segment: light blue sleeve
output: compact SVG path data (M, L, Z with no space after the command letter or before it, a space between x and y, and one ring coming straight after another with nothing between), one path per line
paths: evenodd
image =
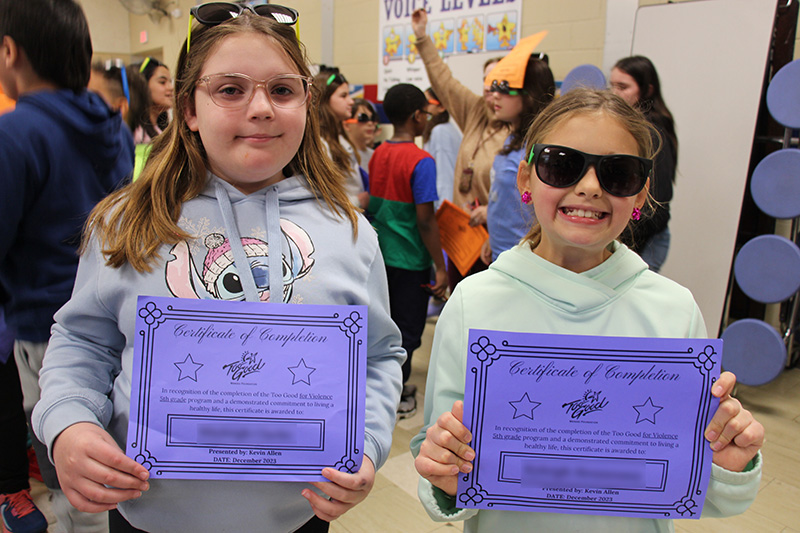
M427 429L445 412L450 411L455 401L463 400L466 365L466 347L468 332L463 320L463 303L460 288L458 286L442 311L436 327L427 377L424 414L424 426L417 435L412 438L410 445L412 453L416 458L425 439ZM433 520L438 521L466 520L477 514L478 510L457 508L455 499L420 476L418 488L418 495L426 511Z
M388 288L385 268L380 250L376 245L376 254L369 268L369 276L367 289L369 301L366 396L365 445L365 454L371 459L377 471L385 462L390 451L398 404L402 387L402 372L401 367L406 358L406 353L401 344L400 332L390 316Z
M121 371L121 353L125 345L125 338L119 330L116 317L101 301L99 287L112 267L106 266L94 240L80 260L72 297L57 313L40 374L41 398L34 409L32 425L35 433L48 447L52 460L52 445L58 435L66 428L79 422L88 422L107 427L113 414L113 406L109 397L115 378Z

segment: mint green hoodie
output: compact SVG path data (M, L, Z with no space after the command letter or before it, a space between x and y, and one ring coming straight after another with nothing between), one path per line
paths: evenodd
M463 400L469 328L541 333L678 338L706 338L707 334L701 313L690 292L676 283L651 271L639 257L622 244L615 243L613 255L599 266L578 275L536 256L525 243L502 253L487 271L471 276L460 283L445 307L437 323L428 374L423 429L411 442L412 452L417 455L428 427L457 400ZM538 531L616 533L672 532L672 521L642 518L462 509L455 508L455 500L420 477L418 494L427 512L436 521L465 520L464 533ZM758 455L751 470L741 473L731 472L713 465L703 516L723 517L743 512L755 499L761 476L761 459Z

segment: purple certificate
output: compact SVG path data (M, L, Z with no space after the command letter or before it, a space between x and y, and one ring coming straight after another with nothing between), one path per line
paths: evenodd
M720 372L722 341L717 339L659 339L553 335L470 330L463 423L471 430L476 457L472 473L459 476L457 506L467 508L664 518L699 518L706 495L713 453L702 435L719 403L710 391Z
M293 481L324 481L320 471L326 466L353 473L362 466L365 406L367 307L236 302L139 296L138 300L127 454L146 467L153 478Z

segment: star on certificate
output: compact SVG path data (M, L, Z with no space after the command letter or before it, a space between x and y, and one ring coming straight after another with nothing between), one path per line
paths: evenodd
M663 407L654 405L651 398L649 396L643 405L634 405L633 407L637 412L637 418L636 423L643 421L648 421L654 424L656 423L655 418L656 414L663 409Z
M519 417L527 417L531 420L533 420L533 410L534 410L541 405L541 403L530 400L526 392L520 400L509 402L515 411L513 418L515 419Z
M293 379L292 383L293 385L300 382L303 382L311 386L310 379L310 374L314 372L317 368L308 367L302 358L296 367L287 367L293 373Z
M202 363L197 363L193 361L191 354L188 354L184 361L173 363L178 368L180 373L178 379L180 381L187 378L197 382L197 371L204 366Z

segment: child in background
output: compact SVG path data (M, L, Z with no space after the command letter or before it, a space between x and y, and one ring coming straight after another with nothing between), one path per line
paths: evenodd
M321 137L330 157L338 169L345 177L345 190L352 204L365 209L368 199L361 173L359 169L361 164L360 157L354 146L345 134L343 122L350 118L354 102L349 93L349 85L343 75L336 68L336 73L322 72L314 78L315 106L319 115Z
M434 204L437 209L445 199L453 202L453 181L456 160L461 142L463 137L460 130L448 112L439 100L431 87L424 92L429 103L428 110L432 115L423 134L423 148L434 158L436 167L438 201Z
M430 516L439 521L466 520L464 532L575 531L610 532L673 531L672 521L648 518L458 509L455 498L458 472L470 472L476 459L469 432L462 422L468 330L474 328L540 333L678 338L705 338L706 330L700 311L689 291L649 270L640 257L616 240L629 223L634 223L647 198L652 151L651 129L644 116L610 93L576 88L553 102L538 115L525 138L527 159L519 164L518 190L531 196L538 220L521 244L501 254L488 270L468 278L457 287L437 323L427 383L424 428L410 443L420 475L419 496ZM743 512L756 496L762 471L759 450L764 440L763 426L730 395L735 384L734 375L725 371L710 392L721 402L704 434L713 452L713 463L703 516L727 516Z
M537 114L552 101L556 91L554 77L547 63L532 56L533 49L538 42L533 36L520 41L509 54L498 62L487 78L490 92L493 96L495 118L510 126L511 131L493 164L487 208L487 227L490 238L484 242L481 254L482 260L487 264L496 259L500 253L518 244L536 219L531 204L523 200L517 192L516 179L519 163L524 157L524 136Z
M416 410L415 388L407 383L410 376L412 353L420 346L427 315L428 298L431 293L438 298L444 298L447 282L447 278L433 203L437 199L435 165L433 158L415 144L414 139L423 133L427 122L427 100L421 90L411 84L398 84L387 90L383 103L384 111L395 129L392 138L377 148L370 163L371 196L368 211L372 216L386 264L392 318L401 331L403 347L408 355L403 367L403 391L398 413L401 419L412 416ZM431 259L435 267L435 283L430 284Z
M369 162L374 151L372 147L379 123L376 111L368 100L361 98L355 98L350 117L342 123L348 139L358 154L361 169L367 171L369 167Z
M141 125L133 130L135 144L148 144L165 129L170 120L170 113L172 109L174 85L168 67L156 59L148 56L142 63L131 65L130 69L139 72L146 82L150 99L147 114Z
M96 62L92 64L90 78L88 85L88 89L95 92L101 96L109 107L113 110L121 113L123 120L126 120L129 105L126 88L127 82L127 77L126 69L113 65L109 61L107 66L102 63ZM126 78L123 84L123 76Z
M150 532L289 531L327 531L328 523L363 500L371 489L376 471L388 457L401 385L400 366L404 358L399 333L390 318L385 273L377 239L365 219L357 214L342 190L343 178L325 155L308 99L311 78L293 27L298 12L272 4L253 7L212 2L192 8L191 48L182 44L177 69L175 118L154 141L152 153L139 179L99 204L90 216L73 298L59 311L41 377L43 396L35 412L34 429L48 444L66 493L75 505L90 513L119 508L111 513L112 533L137 528ZM124 454L129 414L137 296L141 295L335 305L364 305L369 307L364 458L360 471L352 475L327 467L320 473L331 481L310 483L148 479L148 470Z
M77 253L83 224L92 208L129 176L133 166L133 142L118 113L112 112L99 95L86 90L91 70L92 45L88 25L80 5L73 0L0 0L0 84L7 96L17 101L15 109L0 116L0 215L4 231L0 232L0 284L11 298L3 304L9 329L15 332L14 352L28 418L40 396L39 373L56 311L70 298L78 265ZM82 513L72 507L59 487L56 473L41 442L34 440L37 459L60 531L107 532L107 516ZM0 507L12 514L27 507L10 508L5 500ZM14 438L0 431L0 439Z

